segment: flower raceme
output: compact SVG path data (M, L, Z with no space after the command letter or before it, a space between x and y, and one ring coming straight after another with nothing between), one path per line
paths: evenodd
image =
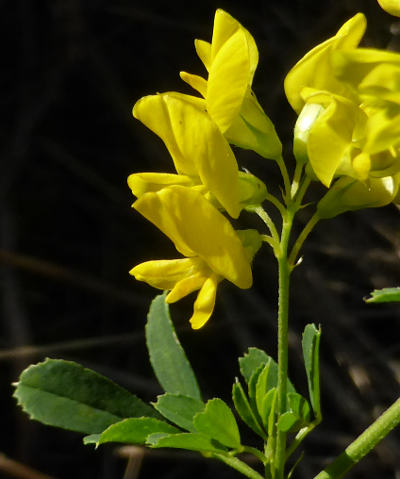
M155 192L147 192L132 204L134 208L172 240L177 250L185 257L180 259L147 261L136 266L129 272L137 279L146 282L154 287L170 291L166 299L167 303L172 303L199 289L190 323L195 330L201 327L208 321L213 311L216 297L217 284L225 278L240 288L246 289L252 286L251 260L261 245L261 236L254 230L235 232L228 220L197 191L183 186L170 186Z
M212 39L211 43L201 40L195 40L196 51L208 72L208 79L181 71L181 78L201 94L204 98L203 102L206 110L230 143L245 149L251 149L264 157L274 159L280 157L282 150L281 143L277 135L273 124L258 102L251 88L255 71L258 63L258 50L253 37L240 23L223 10L218 9L215 15ZM193 96L198 101L202 99Z
M334 193L328 192L321 205L321 214L333 216L347 210L389 204L394 198L398 191L400 164L399 136L400 128L399 76L400 55L376 50L357 48L365 29L365 16L358 14L342 26L336 35L315 48L294 66L285 79L285 89L289 102L299 115L295 128L294 149L297 162L308 162L308 173L329 188L335 179L341 179L333 185ZM329 201L335 201L336 207L327 207Z

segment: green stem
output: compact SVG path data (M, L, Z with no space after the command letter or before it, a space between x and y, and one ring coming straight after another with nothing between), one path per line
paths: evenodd
M290 267L287 256L289 240L293 221L294 211L288 208L286 216L283 220L282 232L280 246L280 253L278 257L279 279L278 318L278 374L277 397L277 409L278 415L283 414L286 410L287 376L288 378L288 325L289 303ZM284 471L286 450L286 433L281 431L277 430L276 435L275 462L275 479L283 479L284 475Z
M353 442L346 449L340 456L324 470L319 473L314 479L339 479L347 472L367 454L393 429L400 424L400 398L390 407Z
M255 211L257 215L261 218L268 228L271 234L271 236L276 243L279 244L279 235L276 228L274 223L266 211L260 206L256 207L254 211Z
M264 464L266 464L268 461L267 457L258 449L250 446L243 446L243 452L247 452L247 453L251 454L257 458Z
M221 461L250 479L264 479L259 473L242 461L236 457L232 457L232 456L220 453L211 453L211 457L213 457Z
M294 266L297 259L298 254L305 240L311 232L314 227L320 219L318 215L314 214L310 219L300 234L295 243L290 254L289 259L289 264L292 270Z
M295 173L294 171L293 179L291 187L291 198L293 199L298 191L301 179L302 171L303 171L304 163L298 162L296 162Z
M311 178L308 176L306 176L298 189L297 194L295 198L296 205L297 205L299 209L301 207L301 203L304 197L305 193L306 193L311 182Z
M269 193L266 193L265 198L265 200L273 204L280 212L282 216L285 214L286 210L285 206L279 201L276 197Z
M290 446L287 450L286 453L286 460L290 459L289 458L297 449L307 436L314 430L316 426L320 424L321 420L319 417L318 419L314 421L310 424L307 426L303 428L297 433Z
M291 184L288 172L286 166L286 165L282 156L281 156L276 160L281 172L282 177L284 182L284 187L285 193L284 198L286 203L290 202L291 188Z

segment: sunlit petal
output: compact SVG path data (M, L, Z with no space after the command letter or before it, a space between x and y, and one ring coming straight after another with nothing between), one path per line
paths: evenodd
M200 291L194 304L194 311L190 321L193 329L198 329L202 327L209 319L214 309L215 304L217 287L219 279L217 275L211 275L204 283Z
M147 193L141 197L134 203L133 207L154 224L172 240L178 250L185 256L198 256L204 260L214 272L226 278L240 288L249 288L252 283L252 275L250 265L240 240L228 220L220 213L199 193L190 189L178 186L174 186L155 193Z
M158 260L148 261L140 264L131 269L129 273L139 281L143 281L156 288L165 290L169 290L173 288L177 282L191 274L194 266L192 258L181 258L183 259L165 260Z

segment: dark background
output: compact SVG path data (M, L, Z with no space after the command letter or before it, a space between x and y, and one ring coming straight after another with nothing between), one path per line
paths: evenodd
M0 196L0 278L2 301L0 334L1 450L10 458L56 478L134 478L136 474L126 471L127 455L113 444L96 450L82 445L79 434L56 430L28 420L14 403L11 384L27 365L49 356L77 361L108 376L148 401L161 392L146 357L143 332L148 305L157 292L127 275L131 266L148 259L175 257L173 245L129 207L133 200L125 179L133 171L172 171L172 163L162 142L130 115L134 102L143 95L168 90L190 91L177 76L180 70L204 74L193 47L193 38L210 39L215 8L222 7L239 20L255 37L261 56L253 87L264 108L276 124L290 162L291 132L296 118L285 100L282 86L284 75L307 50L335 33L342 23L360 10L366 14L370 25L363 45L396 48L396 20L380 10L375 0L354 1L276 0L256 2L204 0L185 7L176 2L157 6L151 3L120 0L12 0L0 2L2 42L1 102L2 106ZM300 346L300 334L307 322L322 323L322 391L325 422L306 440L306 454L294 477L309 478L338 453L398 396L400 375L399 306L367 306L362 300L372 289L400 284L400 219L395 206L352 213L320 224L304 248L304 263L293 274L290 375L300 391L306 393ZM276 264L266 247L256 258L254 266L255 286L244 292L225 282L220 287L214 316L203 330L193 331L187 326L193 297L171 307L176 329L198 375L205 398L217 396L229 401L231 385L238 371L236 358L250 346L257 346L276 356ZM146 454L138 478L239 477L238 473L200 456L176 452ZM396 431L349 474L348 478L400 478L400 435ZM238 162L257 174L273 189L279 180L276 165L253 154L237 150ZM4 467L4 456L0 456L0 477L13 477ZM255 221L244 213L242 223L254 227ZM309 214L305 210L299 218L299 229Z

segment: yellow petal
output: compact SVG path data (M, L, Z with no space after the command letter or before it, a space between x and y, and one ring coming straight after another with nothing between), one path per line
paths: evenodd
M248 87L251 82L252 78L250 67L249 49L248 49L246 36L243 31L238 30L222 44L213 59L209 72L207 91L207 110L222 132L225 133L239 113Z
M184 259L166 260L160 260L148 261L140 264L131 269L129 273L139 281L143 281L156 288L165 290L169 290L173 288L177 282L190 275L197 261L190 258L182 258Z
M324 93L320 93L312 96L307 101L311 103L315 103L323 106L326 110L318 116L314 122L308 134L307 149L309 160L313 170L323 184L329 187L334 176L338 173L341 166L345 166L343 163L345 156L349 154L350 150L353 146L352 140L356 129L360 128L359 124L366 121L365 114L359 109L357 105L341 97Z
M338 49L348 49L357 47L365 31L366 25L366 20L364 15L360 13L354 16L341 27L335 36L318 45L305 55L290 71L285 78L284 85L286 96L293 109L299 114L304 104L301 94L304 87L310 87L319 90L326 90L339 95L344 95L352 98L352 94L347 85L339 81L335 78L331 62L332 52Z
M400 17L400 1L398 0L378 0L379 5L388 13L394 16Z
M250 287L252 283L252 276L250 264L240 240L228 220L220 213L199 193L191 189L179 186L173 186L154 193L147 193L142 196L132 206L156 226L173 241L177 249L185 256L198 256L203 259L214 272L226 278L239 287L245 289Z
M139 101L139 107L134 109L151 121L152 129L163 139L173 158L178 173L183 175L200 177L201 181L210 191L232 217L237 218L240 212L238 176L238 166L233 153L227 141L207 113L199 109L175 94L161 94L145 98ZM161 114L162 111L163 117L154 116ZM153 107L155 112L151 113Z
M364 181L368 179L369 174L371 167L371 160L370 155L369 155L365 153L359 153L353 160L352 166L361 181Z
M400 82L400 54L393 52L382 50L362 48L356 49L337 51L332 54L332 63L336 77L340 80L349 84L358 91L362 97L375 96L379 98L381 96L386 96L390 93L397 94L397 102L399 102L398 93Z
M392 147L398 147L400 143L400 111L385 109L381 109L369 117L366 127L366 143L363 149L370 154L375 154L385 150L388 150Z
M210 114L224 134L238 115L247 90L251 85L258 61L258 51L254 40L250 33L238 22L227 13L219 8L215 15L211 51L211 62L208 68L209 72L207 92L207 108Z
M196 52L202 62L208 71L211 63L211 44L208 42L201 40L196 39L195 42L195 46Z
M206 279L204 275L200 274L196 274L183 279L178 282L173 288L171 292L167 295L166 300L167 303L173 303L181 299L194 291L201 289Z
M254 39L247 29L244 28L238 21L225 11L221 9L217 9L214 20L213 35L211 47L211 56L213 61L222 47L238 30L245 34L249 56L251 77L250 84L258 63L258 51L256 43Z
M203 78L197 75L195 75L185 72L181 71L180 74L181 79L191 86L192 88L196 90L205 98L207 94L207 81Z
M182 153L177 143L176 136L171 120L167 105L165 101L165 95L151 95L142 98L133 106L133 116L138 119L146 126L159 136L163 140L173 159L177 172L185 175L194 176L196 173L193 163L190 158L185 158ZM181 117L178 121L182 121Z
M204 283L200 291L194 304L194 311L190 321L193 329L198 329L202 327L208 320L212 314L215 304L217 287L219 279L216 275L211 275Z
M165 187L173 185L190 186L194 186L195 184L194 179L184 175L161 173L144 172L146 173L139 173L131 174L128 178L128 185L136 197L139 197L147 192L155 192Z

